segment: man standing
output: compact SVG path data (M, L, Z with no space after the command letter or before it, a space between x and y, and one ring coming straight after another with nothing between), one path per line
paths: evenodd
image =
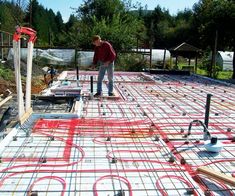
M93 63L95 65L99 65L99 71L97 85L97 92L94 96L94 97L98 97L102 95L102 81L103 81L106 70L107 70L108 80L108 95L110 96L114 96L113 89L113 79L114 65L114 61L116 57L116 54L112 46L109 42L101 40L101 38L99 35L95 35L94 37L93 35L92 41L95 46L94 52Z

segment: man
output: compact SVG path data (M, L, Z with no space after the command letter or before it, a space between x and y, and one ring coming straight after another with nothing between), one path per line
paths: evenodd
M110 96L114 96L113 89L113 79L114 65L114 61L116 57L116 54L112 46L109 42L101 40L101 38L99 35L95 35L94 37L93 35L92 41L95 46L94 52L93 63L95 65L99 65L99 71L97 85L97 92L94 96L94 97L98 97L102 95L102 81L103 81L106 70L107 70L108 80L108 95Z
M54 69L52 65L51 65L49 69L48 67L47 73L44 74L44 80L45 84L49 85L48 86L52 85L53 81L54 78L56 74L56 70ZM50 79L48 79L48 77L49 75Z

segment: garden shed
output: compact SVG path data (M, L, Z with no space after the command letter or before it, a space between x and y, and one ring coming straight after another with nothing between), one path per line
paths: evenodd
M178 63L178 57L181 56L188 59L188 64L190 67L191 63L191 59L194 58L195 60L195 71L197 68L197 61L199 54L200 56L201 51L200 49L185 42L183 42L183 43L177 46L172 48L169 50L171 54L171 56L176 58L175 63L176 67Z

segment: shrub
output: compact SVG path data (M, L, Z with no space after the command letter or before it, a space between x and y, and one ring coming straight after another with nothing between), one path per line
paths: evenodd
M127 71L134 72L143 71L147 66L147 62L141 54L129 53L119 53L115 65L115 70L120 71Z
M0 77L4 79L5 80L13 80L14 78L14 74L12 70L8 68L7 68L2 64L0 62Z

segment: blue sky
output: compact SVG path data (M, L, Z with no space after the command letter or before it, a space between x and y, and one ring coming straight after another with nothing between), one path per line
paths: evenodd
M181 11L187 8L191 9L194 4L199 2L199 0L132 0L133 3L140 2L142 6L148 5L147 6L150 11L159 5L162 8L168 9L171 15L175 15L178 11ZM74 12L71 8L78 8L83 2L83 0L56 0L58 1L52 0L38 0L38 2L46 8L50 9L51 8L55 13L59 10L62 15L64 22L68 22L67 21L70 15Z

